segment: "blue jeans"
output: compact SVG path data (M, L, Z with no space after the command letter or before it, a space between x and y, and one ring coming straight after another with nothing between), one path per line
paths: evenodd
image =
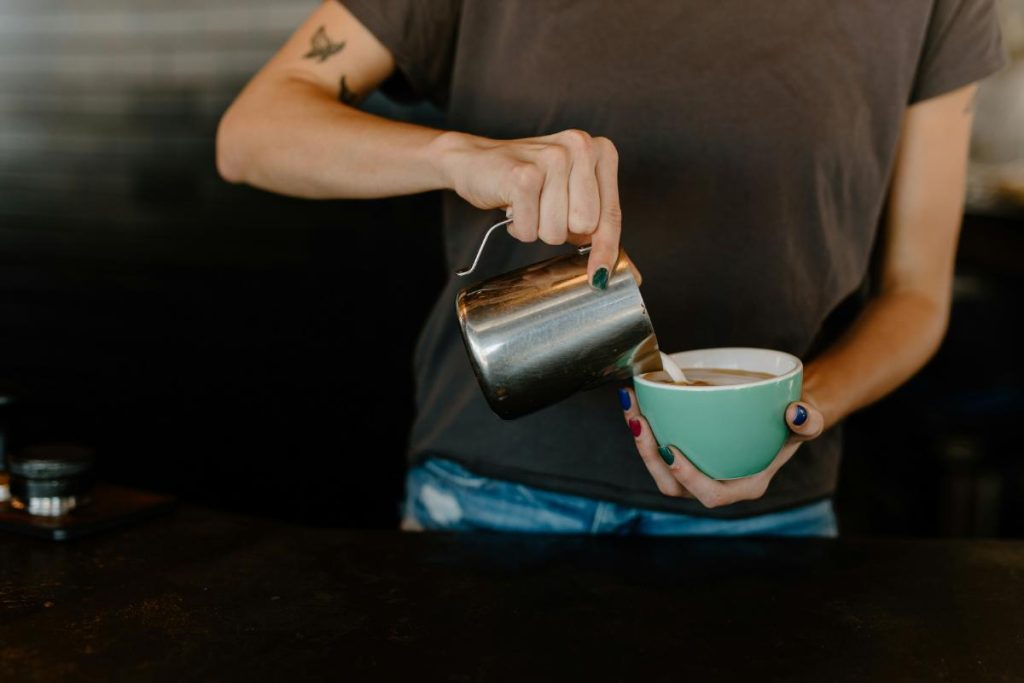
M831 501L827 500L778 512L737 519L720 519L631 507L584 497L547 491L515 483L480 476L451 461L433 458L411 469L407 475L403 528L438 530L481 530L519 532L596 534L629 534L675 536L732 536L747 535L837 537L837 524Z

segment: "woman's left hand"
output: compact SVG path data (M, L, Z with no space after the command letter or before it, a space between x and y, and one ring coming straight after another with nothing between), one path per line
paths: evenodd
M760 473L745 478L725 481L714 480L700 471L675 446L667 446L660 449L647 421L639 411L635 395L632 389L624 388L620 390L620 399L628 427L633 435L640 455L660 491L666 496L695 498L708 508L714 508L738 502L757 499L763 496L774 475L793 455L802 443L818 437L824 429L823 415L806 400L790 403L785 412L785 418L791 434L770 465Z

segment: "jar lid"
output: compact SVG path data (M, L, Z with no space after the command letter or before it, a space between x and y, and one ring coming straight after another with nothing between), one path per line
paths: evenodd
M95 460L93 450L85 447L72 444L46 444L27 448L17 454L10 454L9 469L12 476L28 479L58 479L78 476L91 470Z

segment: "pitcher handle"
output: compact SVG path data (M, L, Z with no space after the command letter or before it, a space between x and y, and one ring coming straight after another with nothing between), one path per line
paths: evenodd
M509 217L504 220L492 225L486 232L477 251L475 258L470 266L459 269L454 273L459 277L464 277L473 273L479 261L490 236L496 229L509 224L513 223L513 218ZM588 244L577 247L577 252L581 255L585 255L589 253L592 246Z

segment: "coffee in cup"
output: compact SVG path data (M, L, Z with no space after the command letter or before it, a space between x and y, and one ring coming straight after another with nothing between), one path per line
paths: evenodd
M732 386L746 384L772 378L777 375L766 372L736 368L712 368L697 367L693 368L681 368L686 377L686 381L675 382L665 371L656 371L643 374L641 377L649 381L680 386L702 387L715 386Z

